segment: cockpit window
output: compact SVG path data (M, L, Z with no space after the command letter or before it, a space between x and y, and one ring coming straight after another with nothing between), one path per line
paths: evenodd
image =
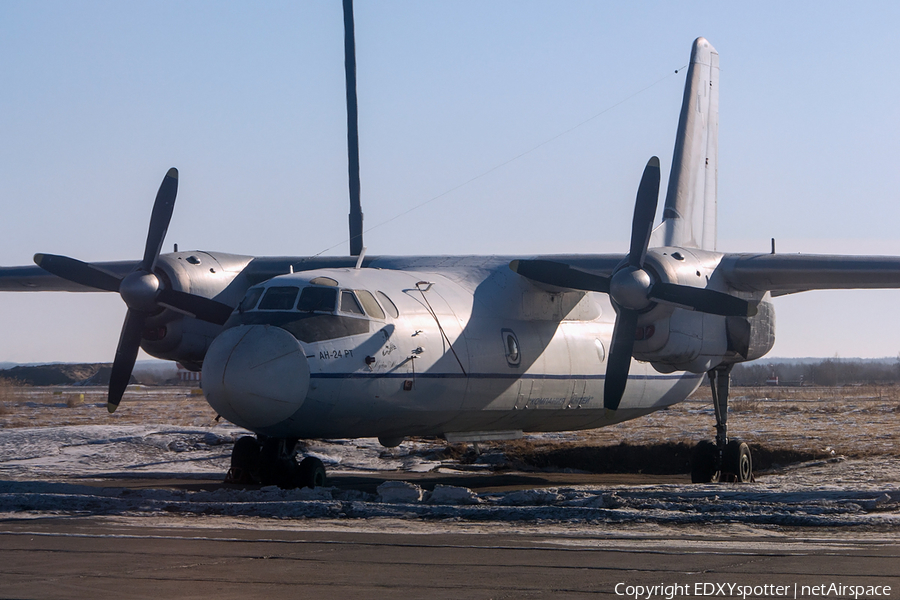
M234 316L236 323L246 325L262 324L279 327L289 332L297 339L306 343L314 343L369 333L371 320L362 318L365 314L353 291L312 285L301 289L291 286L272 286L267 289L261 288L256 289L256 299L265 292L256 311L252 309ZM340 314L336 314L340 295ZM255 301L247 300L247 304L252 306Z
M348 290L343 290L341 294L340 311L345 313L363 315L365 314L354 294Z
M384 292L378 291L377 293L378 297L381 301L382 305L393 318L397 318L399 316L399 312L395 304L391 300Z
M299 292L299 288L294 286L272 286L267 289L265 294L259 304L259 310L289 310L293 308Z
M337 290L328 288L316 287L307 287L302 290L297 308L301 311L310 312L314 311L329 312L333 312L335 308L337 297Z
M367 314L372 317L381 320L385 318L384 312L379 305L372 294L366 290L355 290L357 296L364 308Z
M239 305L238 309L240 313L242 313L253 309L256 305L263 293L264 288L250 288L247 292L244 298Z

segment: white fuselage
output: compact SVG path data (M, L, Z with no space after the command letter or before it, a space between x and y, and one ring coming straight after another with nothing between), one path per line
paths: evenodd
M381 306L349 312L342 303L314 311L291 310L265 310L257 292L254 307L232 317L231 326L214 342L204 361L204 388L210 405L229 420L265 435L302 438L375 436L390 440L412 435L441 435L462 437L473 433L591 429L630 419L681 401L696 389L702 376L690 373L659 374L647 363L634 361L620 409L612 412L603 408L604 374L615 314L605 293L543 290L510 270L504 263L485 260L483 264L443 265L440 270L324 269L276 277L255 288L303 289L329 279L338 298L351 291L360 300L368 291Z

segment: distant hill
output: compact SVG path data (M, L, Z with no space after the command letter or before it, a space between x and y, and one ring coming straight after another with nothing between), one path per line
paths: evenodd
M732 381L737 385L765 385L774 373L782 384L793 385L803 384L838 385L853 383L900 382L900 357L890 357L871 359L835 357L829 358L791 358L765 357L759 360L736 365L732 373ZM0 363L0 379L12 379L28 385L38 386L55 385L91 385L106 386L109 382L111 363L72 363L32 364ZM140 383L150 385L162 385L179 383L175 362L156 360L146 360L136 362L131 383Z
M747 364L771 364L794 365L817 364L827 361L841 363L887 364L894 364L898 362L898 356L889 357L873 358L837 357L808 357L792 358L770 357L766 356L762 358Z
M16 366L2 372L5 379L11 379L25 384L37 386L52 385L68 385L77 384L93 378L103 369L110 371L111 365L102 363L80 364L58 363L58 364L27 366ZM108 373L106 378L107 384L109 379Z
M0 370L0 378L14 380L27 385L37 386L58 385L92 385L105 386L109 384L112 363L54 363L39 365L16 365ZM163 384L177 380L177 372L174 363L159 361L141 361L136 364L130 383Z

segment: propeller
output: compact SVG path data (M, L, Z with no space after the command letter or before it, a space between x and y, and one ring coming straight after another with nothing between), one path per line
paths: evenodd
M154 271L171 218L177 192L178 170L172 167L162 180L153 208L143 258L131 273L121 278L93 265L69 257L47 254L36 254L33 261L43 269L59 277L95 289L119 293L128 308L118 344L111 374L107 408L111 414L118 407L131 376L138 352L146 319L163 306L215 324L224 324L233 310L230 306L208 298L161 287L160 281Z
M608 277L589 273L560 262L544 260L516 260L509 263L512 270L534 281L558 287L608 293L617 313L608 359L604 391L604 405L607 409L617 410L627 382L634 345L638 315L656 301L681 306L701 312L723 316L751 316L756 314L757 308L755 304L719 291L658 281L644 268L658 201L660 177L660 166L658 158L654 156L648 162L643 173L636 198L629 251L623 263Z
M650 305L649 291L652 285L651 277L643 268L657 207L660 176L660 166L658 158L654 156L647 162L638 189L633 217L630 247L625 266L614 273L609 283L610 296L617 310L604 385L604 407L610 410L616 410L621 400L627 381L634 346L636 326L640 311Z

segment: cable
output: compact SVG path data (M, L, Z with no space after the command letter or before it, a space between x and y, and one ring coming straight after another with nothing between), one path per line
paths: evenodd
M456 359L461 369L464 376L468 376L466 371L460 359L455 350L451 341L443 329L438 317L430 304L425 294L426 291L430 290L433 284L424 281L416 283L416 287L420 292L425 303L428 311L435 320L442 337L447 343L452 353ZM421 284L427 284L427 288L423 289Z
M449 194L475 181L488 175L562 137L596 119L655 86L683 70L688 65L684 65L670 73L602 110L594 115L563 131L543 141L529 149L459 184L388 219L365 229L364 234L392 222ZM317 253L313 257L319 256L339 246L346 244L350 240L348 238Z

